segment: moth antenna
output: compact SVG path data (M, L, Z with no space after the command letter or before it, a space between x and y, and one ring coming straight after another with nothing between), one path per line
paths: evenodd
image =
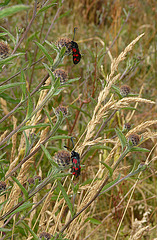
M72 145L73 143L73 147L74 149L74 145L73 138L75 137L71 137Z
M73 41L74 41L76 31L77 27L75 27L74 30Z

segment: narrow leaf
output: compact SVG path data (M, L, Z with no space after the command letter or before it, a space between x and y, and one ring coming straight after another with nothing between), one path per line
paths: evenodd
M54 127L54 125L49 114L45 108L43 108L44 111L50 123L52 128Z
M5 85L0 86L0 92L2 92L11 88L16 87L25 83L20 82L15 82L17 83L12 83Z
M51 165L56 166L54 167L59 168L57 163L54 162L50 154L46 148L45 149L44 145L41 144L41 147L49 161L50 161Z
M20 4L22 5L18 4L20 5L14 5L14 6L2 9L1 8L0 15L0 19L5 18L9 16L11 16L15 14L24 10L27 10L31 7L29 6L24 5Z
M12 41L14 44L15 46L16 42L16 38L6 29L1 26L0 25L0 29L2 29L5 33L6 31L6 33Z
M14 181L15 183L16 181L16 183L20 188L24 195L26 200L28 199L28 193L26 189L24 187L19 181L18 179L12 176L11 176Z
M26 80L25 79L23 70L21 70L21 76L20 81L23 83L25 83L21 85L22 93L22 102L25 98L26 92Z
M26 147L25 150L25 157L28 153L29 149L30 146L28 138L25 131L23 131L25 138Z
M58 185L66 202L68 206L72 216L73 216L73 210L72 212L73 207L71 202L65 190L60 181L58 181Z
M53 60L44 46L39 43L35 41L36 45L41 49L50 63L52 66L53 64Z
M150 150L145 148L135 147L131 147L130 152L150 152Z
M32 235L34 240L39 240L38 236L37 236L31 228L23 221L22 222L22 223L25 227L31 234Z
M112 187L113 186L117 183L120 179L121 174L119 174L117 178L113 181L104 186L100 194L102 194L110 190Z
M88 218L84 221L87 222L85 221L90 221L91 223L99 225L100 223L101 225L101 221L98 220L94 218Z
M54 50L59 53L60 51L56 46L55 44L51 43L46 40L44 41Z
M0 66L4 66L2 65L6 64L10 62L17 57L21 55L24 55L24 53L17 53L19 54L15 54L8 57L4 59L0 59Z
M110 174L110 178L113 174L113 171L111 167L106 164L105 162L100 161L108 170Z
M123 132L119 130L121 129L116 128L118 129L115 129L117 135L121 143L122 149L123 150L127 143L127 141L123 133L121 133Z
M27 93L28 93L28 103L27 114L26 119L29 119L33 111L33 104L30 94L29 90Z
M54 5L58 4L56 3L51 3L50 5L42 7L38 12L37 14L41 14L39 13L43 12L47 10Z

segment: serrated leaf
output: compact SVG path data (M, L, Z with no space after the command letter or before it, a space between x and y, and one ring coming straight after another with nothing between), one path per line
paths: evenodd
M39 240L38 236L37 236L31 228L23 221L22 222L22 223L25 227L31 234L32 235L34 240Z
M31 7L29 6L24 5L20 4L22 5L18 4L20 5L15 5L7 8L1 9L0 14L0 19L8 17L13 15L17 13L22 11L27 10Z
M104 162L100 161L100 163L102 163L108 170L110 174L110 178L113 174L113 169Z
M98 220L94 218L90 218L90 217L86 219L85 222L88 221L89 221L94 224L98 224L97 225L101 224L101 221Z
M44 145L40 144L42 149L44 152L49 161L50 161L51 165L56 166L54 167L59 168L57 163L53 161L53 160L50 154L46 148L45 149Z
M68 206L72 216L73 216L73 207L71 202L65 190L60 181L57 182L59 187L66 202Z
M150 150L145 148L135 147L131 147L130 152L150 152Z
M24 187L19 181L18 179L12 176L11 176L14 181L15 183L16 181L16 183L20 188L24 195L26 200L28 199L28 193L26 189Z
M36 41L35 40L36 45L41 49L50 63L52 66L53 64L53 60L46 49L43 45Z
M117 128L118 129L115 129L117 135L120 141L122 147L122 151L127 144L127 141L124 135L121 130Z

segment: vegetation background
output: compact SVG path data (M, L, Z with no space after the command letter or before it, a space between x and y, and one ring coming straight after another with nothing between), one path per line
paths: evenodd
M38 239L44 231L43 239L49 239L45 232L51 234L52 239L93 239L97 240L112 239L157 239L157 187L156 168L157 150L156 145L157 113L156 109L157 83L156 73L157 59L157 35L156 30L157 8L155 0L135 1L112 0L114 1L92 0L69 1L71 0L54 1L0 0L0 42L7 43L10 49L10 57L0 59L1 74L0 91L0 123L0 148L1 152L0 163L0 225L0 239ZM53 161L61 161L55 153L65 150L64 145L72 149L71 137L74 137L75 149L81 156L81 174L77 179L66 169L62 171ZM72 55L65 55L66 46L58 51L53 44L60 43L58 39L63 38L73 39L73 27L77 27L75 38L82 56L81 61L74 66ZM64 85L60 84L61 79L66 76L61 74L59 79L53 77L52 66L54 70L61 67L68 73L68 79ZM128 140L130 134L138 134L140 139L139 148L129 145ZM122 93L122 85L128 85L132 91L128 97L124 97ZM56 114L56 108L60 105L65 106L63 113ZM131 129L123 133L123 129L125 123L131 124ZM42 179L40 183L39 175Z

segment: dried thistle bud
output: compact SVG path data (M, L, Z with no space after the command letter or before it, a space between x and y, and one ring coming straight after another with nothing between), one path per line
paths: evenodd
M58 69L57 69L53 72L53 76L54 74L56 81L59 77L60 79L60 83L63 84L68 80L68 75L66 71L64 69L60 68Z
M35 184L35 180L33 178L29 178L27 181L29 185L34 185Z
M133 146L135 146L139 144L140 139L139 135L138 135L134 133L135 134L130 134L128 137L128 142L131 142Z
M42 176L36 175L34 178L35 181L38 180L38 182L41 182L42 178L40 177Z
M72 46L71 42L72 40L68 38L59 38L56 43L57 48L60 50L64 47L66 47L65 55L67 55L71 54L72 50Z
M125 123L124 125L124 129L128 131L131 129L131 124L129 123Z
M41 239L48 240L52 238L52 235L46 232L42 232L41 234L40 232L39 239Z
M60 167L66 167L70 164L71 160L71 157L70 152L63 150L56 152L53 159Z
M67 107L60 105L55 109L55 112L56 116L60 116L59 115L61 111L62 113L65 118L68 114L68 110Z
M6 183L4 181L0 181L0 191L4 191L6 188Z
M120 90L120 94L124 97L125 97L129 94L131 90L129 86L128 85L125 85L121 86Z
M4 59L8 57L9 55L10 50L9 45L3 42L0 42L0 58Z

